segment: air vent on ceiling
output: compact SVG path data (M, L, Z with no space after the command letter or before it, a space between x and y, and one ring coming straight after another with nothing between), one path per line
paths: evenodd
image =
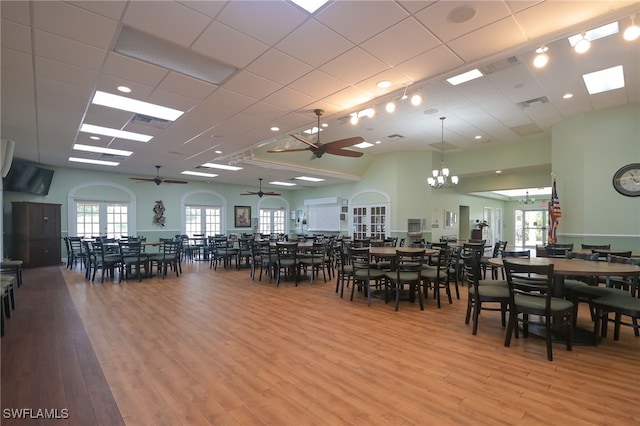
M519 64L518 59L514 56L512 56L507 58L500 60L479 68L483 73L483 74L487 75Z
M542 133L542 131L537 125L533 123L529 123L529 124L520 125L520 126L511 127L510 129L520 136L529 136Z
M398 140L404 138L404 136L399 134L392 134L387 136L387 139L392 141L394 140Z
M546 96L541 96L541 97L530 99L525 101L519 102L516 104L519 108L524 109L528 108L532 106L549 103L549 98Z
M162 119L149 116L141 114L137 114L132 118L131 123L134 124L143 125L153 127L159 129L165 129L172 123L168 120Z
M102 153L99 158L102 160L113 161L122 161L126 159L127 157L119 155L110 154L106 153Z

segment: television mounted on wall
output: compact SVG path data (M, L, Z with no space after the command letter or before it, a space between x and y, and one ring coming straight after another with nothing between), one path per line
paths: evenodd
M7 175L3 180L3 190L8 191L26 193L38 195L48 195L54 172L53 170L40 167L22 160L14 159Z

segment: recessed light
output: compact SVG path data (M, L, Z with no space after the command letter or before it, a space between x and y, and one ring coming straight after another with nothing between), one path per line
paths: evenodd
M68 161L74 162L91 164L109 166L118 166L120 162L116 162L99 160L88 159L75 157L70 157L69 156Z
M94 146L79 144L74 144L73 149L76 150L90 152L110 154L113 155L128 156L132 155L132 151L121 150Z
M283 182L277 181L273 181L268 183L281 186L296 186L296 184L291 182Z
M271 131L276 132L280 130L279 127L274 126L270 128Z
M381 144L381 142L382 141L378 140L374 143L377 144Z
M481 135L477 135L474 137L476 140L479 140L483 137Z
M374 146L374 145L368 142L365 141L358 144L354 145L355 147L360 148L366 148Z
M571 93L567 93L563 95L563 99L569 99L573 97L573 94Z
M117 90L124 93L130 93L131 91L131 89L129 87L125 86L119 86L118 85Z
M203 177L214 177L218 176L217 174L201 172L191 171L182 171L181 174L188 175L198 176Z
M96 140L100 140L100 137L94 135L89 137L91 138L89 139Z
M132 140L142 142L147 142L151 140L153 136L110 128L88 124L82 124L80 131L82 132L91 133L118 138Z
M503 172L500 170L496 170L495 172L496 174L500 174Z
M214 151L216 154L222 154L222 151L218 150Z
M312 182L320 182L325 180L326 179L318 178L303 176L300 176L295 178L295 179L300 180Z
M100 91L96 91L92 101L93 104L105 106L126 111L145 115L170 121L174 121L184 114L184 112L174 109L117 95L112 94Z
M387 88L391 86L391 82L387 80L382 80L377 83L377 87L380 88Z
M206 163L201 165L204 167L213 168L225 170L236 171L244 169L242 167L226 165L222 164L210 163Z
M326 3L329 1L327 0L292 0L292 2L302 8L308 12L312 14Z

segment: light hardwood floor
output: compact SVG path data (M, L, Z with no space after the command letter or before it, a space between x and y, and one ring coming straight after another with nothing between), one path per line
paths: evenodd
M125 424L132 425L336 425L340 424L431 425L487 425L506 424L529 425L639 425L640 340L625 326L619 342L612 341L612 333L598 346L577 346L569 353L562 344L554 344L554 362L547 361L544 341L536 338L513 340L510 349L503 346L504 330L500 324L499 313L482 312L477 336L471 336L471 327L464 324L466 289L462 289L462 299L438 308L430 297L422 313L416 304L401 302L399 311L375 298L369 308L361 293L352 302L335 294L335 282L282 283L279 288L267 281L251 281L248 270L210 270L206 262L186 263L182 276L118 282L88 283L80 270L62 270L70 293ZM581 306L580 325L591 327L585 306Z

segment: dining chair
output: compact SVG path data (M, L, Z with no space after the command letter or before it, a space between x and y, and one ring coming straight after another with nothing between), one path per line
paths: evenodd
M353 282L354 275L352 266L348 260L347 246L337 243L334 256L336 260L335 267L337 272L336 277L336 287L335 291L336 293L340 292L341 299L343 296L345 286L348 288Z
M277 260L276 275L276 287L279 287L282 277L289 277L293 278L296 288L298 284L300 275L300 263L298 257L298 242L276 242L276 256Z
M483 252L481 259L481 263L483 275L483 278L486 279L486 273L489 266L491 267L491 279L497 279L498 269L494 266L490 266L488 262L489 258L495 258L499 256L502 251L506 250L507 241L500 240L495 243L492 252L490 256L485 256ZM484 242L483 244L483 251L484 249Z
M506 258L503 263L507 278L509 293L509 318L504 346L509 348L513 334L518 339L518 323L522 324L524 338L528 337L530 326L535 325L544 328L548 360L553 361L552 347L554 330L561 330L564 334L567 350L572 351L573 329L573 303L568 300L552 296L554 264L537 265L512 263Z
M349 261L353 272L353 282L350 300L353 301L356 288L366 294L368 307L371 305L371 295L372 281L376 288L380 288L381 284L385 278L386 272L377 268L373 260L368 247L349 247L348 251Z
M465 252L462 257L465 271L465 278L469 284L467 309L465 319L465 324L469 324L471 317L473 318L472 336L477 334L479 317L481 310L492 311L501 311L502 326L506 327L506 316L509 300L509 290L507 285L480 285L481 275L481 252L474 250L470 250ZM492 305L486 307L486 303L494 304L498 302L499 308Z
M310 282L312 283L317 275L322 271L324 282L326 282L327 260L327 243L321 240L314 241L311 249L303 255L299 255L299 262L302 269L306 271L306 267L311 269Z
M573 244L567 245L553 244L555 245L549 245L545 246L545 251L546 257L553 258L565 258L567 253L568 252L573 250Z
M428 296L428 288L432 288L434 293L433 297L437 300L437 305L439 309L441 306L441 302L440 289L445 289L449 304L452 304L452 300L450 282L453 276L451 272L451 264L453 252L452 248L441 248L438 252L437 256L433 255L435 259L433 267L422 268L421 273L421 277L423 285L423 290L425 298Z
M581 248L585 250L590 250L594 249L599 250L610 250L611 247L610 244L581 244Z
M174 240L164 241L159 253L149 256L149 268L150 274L153 270L153 265L156 265L157 275L161 274L163 280L167 275L168 269L172 269L176 272L176 277L179 277L178 254L179 243Z
M128 239L120 242L119 245L121 259L120 260L120 268L121 280L126 280L129 274L134 270L139 281L143 280L141 271L144 267L145 275L150 275L149 266L149 256L142 249L141 241L134 239Z
M422 266L425 258L424 251L408 251L400 249L396 249L395 266L395 270L386 272L384 281L385 285L385 303L388 303L389 289L395 292L395 311L398 311L399 305L400 295L405 285L409 286L408 290L409 300L414 302L417 291L420 310L424 310L424 304L423 295L420 287Z
M115 243L110 243L108 239L98 239L93 244L93 248L95 254L91 281L95 281L95 276L98 269L101 269L101 283L104 283L105 272L106 272L115 279L115 269L120 265L121 257L119 252L115 253L110 249L110 245Z
M500 256L504 259L505 258L524 258L528 259L531 257L531 253L530 249L525 249L527 250L503 250L500 252ZM502 273L502 279L505 280L505 285L506 283L506 278L505 273L503 268Z
M640 331L638 321L640 318L640 299L629 295L615 294L611 294L600 298L594 299L592 303L595 310L594 333L596 336L596 345L598 342L598 337L606 337L609 318L609 313L614 313L614 341L618 341L620 336L620 329L621 325L629 326L633 328L636 337L640 337ZM622 322L622 316L630 316L631 322Z

